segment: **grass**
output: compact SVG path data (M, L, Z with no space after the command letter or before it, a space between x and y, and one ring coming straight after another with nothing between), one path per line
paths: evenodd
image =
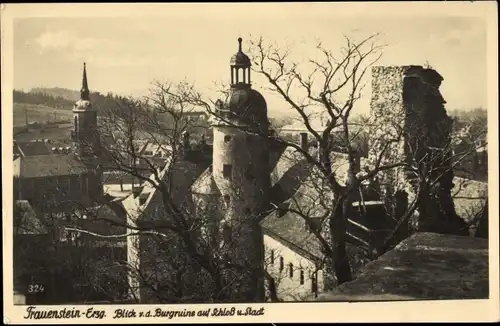
M54 141L54 146L68 146L71 144L70 133L72 126L71 122L72 116L72 111L68 110L56 109L42 105L38 105L14 103L13 116L13 124L16 129L25 125L26 121L25 113L27 110L28 119L28 123L36 122L40 124L45 124L56 121L59 122L58 124L47 125L43 128L39 129L31 128L26 132L18 133L13 137L18 141L31 141L39 139L50 139ZM62 121L67 123L60 123Z
M38 105L19 103L14 103L13 110L13 122L14 126L24 126L26 123L26 112L28 117L28 123L36 122L40 123L44 123L58 121L68 121L70 124L72 117L72 111L68 110L58 109L42 105Z

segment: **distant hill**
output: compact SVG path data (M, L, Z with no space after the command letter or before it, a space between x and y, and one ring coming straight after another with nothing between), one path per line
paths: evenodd
M57 87L47 88L43 87L39 87L37 88L32 88L30 92L28 93L33 93L44 94L49 95L55 98L59 98L60 97L67 100L74 102L77 101L80 97L80 92L76 90L74 90L63 88Z
M72 90L64 88L56 87L50 88L38 87L26 92L18 90L14 90L13 98L13 102L17 104L21 104L40 105L59 110L72 110L74 103L80 99L80 92L76 90ZM90 97L92 102L96 107L101 108L104 106L109 106L114 104L109 100L114 100L115 98L112 94L104 95L97 92L91 92Z
M71 110L74 103L74 101L68 99L60 96L54 96L50 94L42 92L25 92L17 90L13 90L13 102L19 104L24 104L41 105L61 110Z

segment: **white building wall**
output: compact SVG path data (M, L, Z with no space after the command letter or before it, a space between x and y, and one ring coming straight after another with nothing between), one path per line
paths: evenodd
M17 157L13 162L13 175L16 176L20 176L21 164L21 157Z
M313 276L316 272L317 288L319 294L323 291L323 274L322 270L316 271L315 263L311 260L297 253L268 235L264 235L264 243L266 255L266 260L265 267L269 273L275 280L278 298L284 301L305 301L314 300L315 294L313 291ZM290 264L292 264L293 270L293 276L290 275ZM301 281L301 270L303 273L303 284ZM281 259L283 259L283 269L281 269ZM272 257L274 254L274 262Z

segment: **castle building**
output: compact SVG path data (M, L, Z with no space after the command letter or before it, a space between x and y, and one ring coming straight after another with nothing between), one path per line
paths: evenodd
M242 39L238 38L239 50L231 59L231 86L227 100L224 106L218 108L218 114L221 118L213 124L214 143L213 150L212 176L225 201L226 207L222 228L229 227L231 236L230 254L234 260L234 264L241 266L241 273L248 269L252 275L262 274L264 257L262 231L258 219L259 214L267 208L270 196L269 146L267 138L261 137L262 133L267 134L269 125L267 117L267 106L264 97L257 91L251 88L250 69L251 65L249 57L241 51ZM255 294L255 300L260 301L264 299L263 286L263 279L252 279L234 284L233 293L243 291L242 298L249 298ZM235 301L239 300L236 296Z
M232 302L263 302L270 294L269 287L274 287L279 298L285 301L311 300L327 288L327 278L332 278L323 271L324 254L318 240L298 212L302 209L312 218L314 227L322 228L327 221L326 214L332 202L332 194L326 189L318 171L291 147L285 147L273 141L270 135L266 101L262 95L251 87L251 60L242 50L242 40L238 39L239 45L238 52L230 59L231 83L227 99L216 103L216 118L212 119L213 145L204 151L194 150L190 144L188 132L183 135L184 158L176 160L171 158L159 175L173 186L171 193L175 203L180 203L197 221L199 228L192 231L216 253L224 257L232 268L225 277L233 282L229 287ZM128 261L133 271L129 280L133 297L141 303L159 302L158 289L167 284L183 284L183 288L170 289L163 302L177 302L203 289L193 275L201 271L180 263L189 263L190 257L178 255L183 243L165 231L169 238L168 243L155 244L151 236L132 234L128 237ZM170 219L164 198L157 188L146 185L138 194L129 196L121 202L134 224L151 227ZM360 220L353 215L350 227L350 241L357 245L361 242L370 246L363 238L371 238L371 232L389 223L379 211L383 203L375 201L367 209L376 211L377 218L369 219L367 228L354 220ZM347 172L347 161L344 153L332 153L333 170L340 176ZM301 147L314 151L305 134L301 136ZM154 275L161 280L152 286L143 275Z

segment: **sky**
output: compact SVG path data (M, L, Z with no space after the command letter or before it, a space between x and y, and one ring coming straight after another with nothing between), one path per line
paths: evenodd
M231 4L212 6L181 4L175 6L163 5L161 13L149 14L105 15L61 17L20 18L14 19L14 88L28 90L34 87L61 87L78 90L81 86L82 64L86 61L89 84L92 91L110 92L127 95L145 95L153 81L191 81L201 90L210 93L214 88L214 82L229 82L229 59L237 50L237 37L243 37L244 42L250 37L262 37L281 46L287 45L294 51L302 51L302 58L313 52L318 39L327 48L335 51L343 45L343 35L358 40L379 32L378 43L386 45L378 65L423 65L428 63L444 77L441 90L449 109L466 109L486 106L487 70L486 66L487 40L485 19L467 15L463 10L461 15L435 14L384 14L379 10L375 15L369 8L355 14L339 12L337 4L303 5L289 3L264 5ZM254 75L254 87L266 97L270 116L282 114L285 105L263 88L264 82ZM367 113L369 109L369 81L363 97L356 109L356 113Z

